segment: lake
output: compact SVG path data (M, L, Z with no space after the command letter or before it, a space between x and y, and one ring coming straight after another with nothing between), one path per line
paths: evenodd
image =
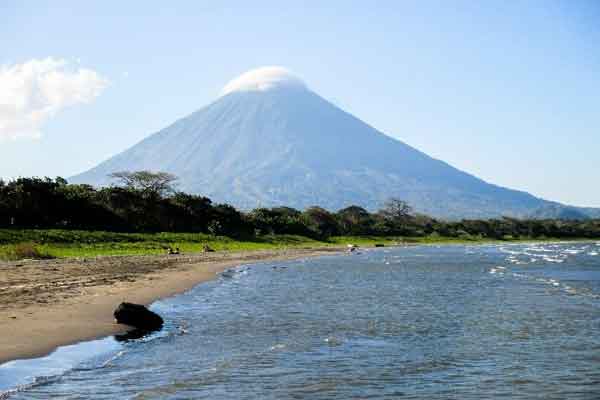
M42 359L10 362L0 366L0 391L12 399L118 399L398 399L479 399L483 398L538 399L596 399L600 392L600 243L548 243L466 246L459 245L386 248L304 260L240 266L184 294L154 303L151 308L165 317L166 325L162 331L137 340L121 341L110 338L65 347Z

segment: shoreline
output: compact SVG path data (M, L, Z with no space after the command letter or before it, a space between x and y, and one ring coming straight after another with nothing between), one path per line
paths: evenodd
M111 256L88 259L61 259L37 261L0 262L0 317L3 333L0 337L0 364L15 360L41 357L51 353L58 347L100 338L126 332L132 328L114 322L113 312L120 302L127 301L147 305L157 300L185 292L199 284L216 278L218 274L231 267L260 262L282 261L336 254L340 254L345 248L299 248L279 250L209 253L154 256Z
M0 261L0 320L3 330L0 340L0 364L16 360L42 357L51 353L59 347L123 333L133 328L113 322L113 310L123 301L148 305L155 301L182 293L202 283L216 278L218 274L229 268L254 263L290 260L344 253L348 248L328 246L263 250L165 255L100 256L89 258L64 258L41 260ZM466 245L470 243L439 242L435 243L399 243L388 247L454 245ZM558 243L571 242L562 240L533 240L527 241L504 242L505 244ZM492 241L480 241L470 245L500 244ZM573 240L572 242L588 242L586 240Z

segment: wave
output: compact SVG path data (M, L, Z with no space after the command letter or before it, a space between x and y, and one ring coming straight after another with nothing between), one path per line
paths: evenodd
M570 254L574 255L582 253L584 250L584 248L580 249L566 249L561 252L564 254Z
M506 269L505 267L501 266L498 266L491 268L489 272L491 274L495 274L502 275L505 273Z
M285 349L288 346L285 344L277 344L272 346L268 349L272 351Z
M126 351L124 350L122 350L118 352L113 356L108 359L103 363L100 366L100 368L104 368L112 366L112 363L123 355L124 355Z
M249 266L236 266L238 267L233 267L225 270L219 274L219 277L223 279L237 279L242 276L248 274L251 269Z
M564 262L566 257L562 257L559 255L555 257L546 256L542 257L543 260L548 262L555 263L562 263Z
M538 277L518 272L511 271L511 270L501 266L490 267L489 274L500 277L509 276L515 278L550 286L555 289L568 295L576 295L594 299L600 299L600 295L594 293L590 290L585 288L576 288L554 278L546 278Z
M69 371L65 371L65 372L53 375L43 375L35 377L32 382L20 384L16 386L5 391L0 391L0 400L5 400L12 396L24 391L39 387L53 383L58 381Z
M540 262L555 263L559 264L564 262L571 257L575 257L579 255L598 256L600 252L594 249L590 249L590 245L583 245L577 248L571 247L565 247L565 244L553 244L551 245L545 244L543 245L535 245L522 248L511 248L504 246L499 247L500 252L507 254L506 261L515 265L525 265L538 263Z

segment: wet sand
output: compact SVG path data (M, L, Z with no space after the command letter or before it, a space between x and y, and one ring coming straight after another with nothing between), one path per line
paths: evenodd
M113 310L123 301L145 304L185 291L202 282L215 278L217 274L230 267L262 261L287 260L324 255L340 252L342 248L323 248L319 249L292 249L230 253L226 252L183 255L145 256L109 256L84 259L63 259L38 261L0 262L0 364L10 360L43 356L60 346L125 332L128 327L114 323Z

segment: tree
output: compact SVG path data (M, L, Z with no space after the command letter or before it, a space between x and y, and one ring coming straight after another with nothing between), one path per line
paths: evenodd
M307 227L311 230L316 237L325 239L338 233L339 229L335 216L328 211L320 207L314 206L304 210L303 217L305 218Z
M380 234L391 235L395 235L414 236L419 234L419 230L413 225L414 216L412 214L412 208L405 201L395 198L391 198L385 202L384 207L378 211L376 219L376 229Z
M177 192L167 199L167 203L176 208L171 208L171 217L178 222L176 224L178 230L182 230L192 232L199 232L197 231L207 232L212 212L212 204L211 200L203 196L188 194L181 192Z
M394 222L400 222L405 220L409 218L413 211L411 206L406 202L402 200L395 198L391 198L384 204L384 208L378 212L385 218Z
M211 220L208 225L208 229L211 234L227 235L237 237L243 236L249 234L249 228L247 225L240 212L232 206L228 204L218 204L213 206L211 212Z
M170 193L175 178L167 174L140 171L136 173L115 174L126 185L96 189L92 186L68 184L63 178L19 178L7 181L0 180L0 227L11 229L52 228L142 232L209 232L215 235L242 237L268 233L281 234L295 234L322 239L341 234L361 235L365 234L413 237L433 234L442 236L472 239L485 237L505 240L522 238L600 238L600 219L590 220L536 219L522 220L508 217L486 220L441 221L413 212L405 201L391 199L378 213L370 213L360 206L351 206L333 213L319 207L312 207L303 212L288 207L260 208L246 214L227 204L214 204L206 197L178 192Z
M302 213L298 210L288 207L277 207L273 208L258 208L253 210L245 216L254 228L256 234L260 235L267 234L294 234L305 235L310 233L302 218Z
M373 233L373 218L366 209L355 205L353 205L340 210L336 213L337 215L342 233L348 235L365 235Z
M125 188L142 192L144 195L154 197L163 197L174 192L175 190L175 184L178 179L175 175L164 172L154 172L145 170L132 172L126 171L117 172L109 174L109 177L118 180Z

